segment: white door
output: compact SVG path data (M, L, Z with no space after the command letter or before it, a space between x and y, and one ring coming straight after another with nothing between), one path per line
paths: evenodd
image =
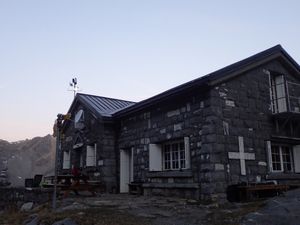
M120 150L120 193L125 193L129 192L129 188L128 184L133 181L133 149L129 149L131 150Z

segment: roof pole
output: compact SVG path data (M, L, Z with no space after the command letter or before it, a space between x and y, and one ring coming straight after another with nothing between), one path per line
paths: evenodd
M70 118L70 114L62 115L64 114L59 114L57 115L55 131L56 135L56 150L55 157L54 176L54 183L53 198L52 207L54 211L56 208L56 204L57 186L58 166L58 161L59 155L61 148L61 129L63 120L68 119Z

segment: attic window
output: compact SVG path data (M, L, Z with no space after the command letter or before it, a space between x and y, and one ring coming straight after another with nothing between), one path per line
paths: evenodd
M284 75L273 73L274 74L270 74L270 91L271 99L272 111L273 113L277 113L286 112L287 110L287 103L286 92L285 79Z
M74 121L75 123L75 128L78 129L82 129L84 126L84 112L82 109L80 110L76 113Z

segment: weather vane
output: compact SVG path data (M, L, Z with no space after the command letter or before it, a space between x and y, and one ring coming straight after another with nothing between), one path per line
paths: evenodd
M73 91L74 93L74 99L76 95L76 94L79 90L79 87L77 85L77 78L73 78L72 80L73 81L69 83L69 84L72 89L69 91Z

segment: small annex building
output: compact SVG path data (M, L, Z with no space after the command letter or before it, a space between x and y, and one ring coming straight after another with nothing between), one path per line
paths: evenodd
M198 199L214 199L225 198L228 186L241 183L260 182L275 180L279 183L300 184L300 67L279 44L278 45L212 73L181 85L138 103L84 94L77 94L69 110L72 115L71 120L64 123L61 153L61 173L68 173L72 164L82 168L90 177L105 183L107 192L129 192L129 184L141 184L145 195L157 194Z

